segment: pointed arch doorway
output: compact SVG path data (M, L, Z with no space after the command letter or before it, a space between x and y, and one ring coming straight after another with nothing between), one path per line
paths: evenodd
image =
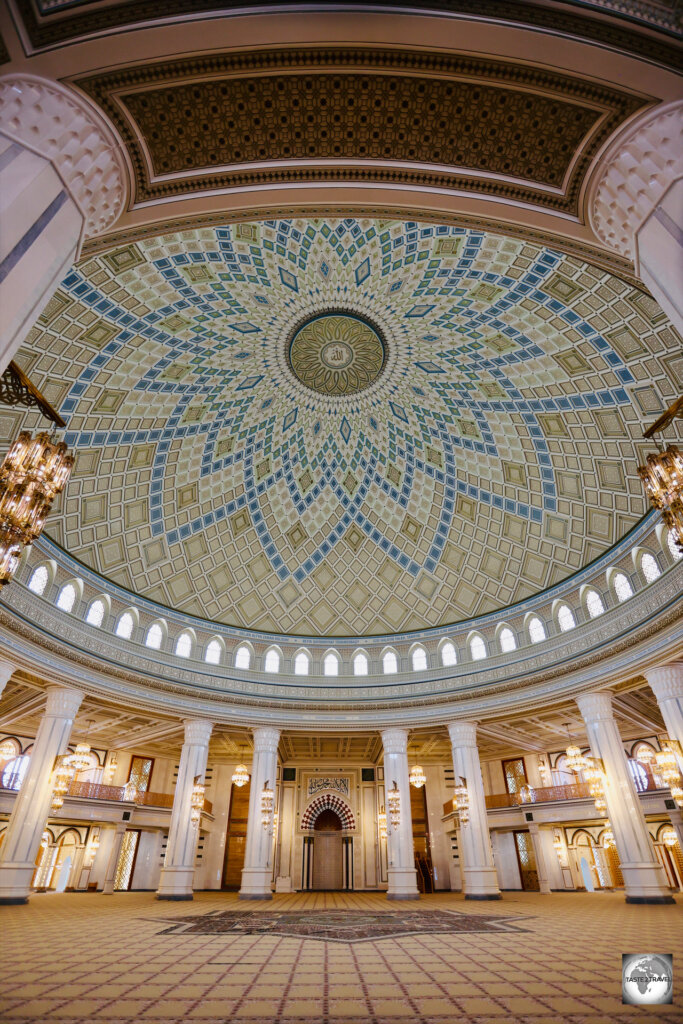
M341 890L343 886L343 856L342 823L336 812L330 809L325 809L317 816L314 826L313 874L312 889L317 891L332 890Z

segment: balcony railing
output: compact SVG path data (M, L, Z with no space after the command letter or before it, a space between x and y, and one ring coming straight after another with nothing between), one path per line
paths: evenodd
M121 787L83 781L74 780L70 785L67 796L72 798L135 803L136 805L163 808L173 808L173 794L159 793L147 791L136 791L125 786ZM0 789L13 792L18 791L20 779L16 779L17 785L5 785L0 778ZM206 813L212 814L212 801L204 800L204 809Z

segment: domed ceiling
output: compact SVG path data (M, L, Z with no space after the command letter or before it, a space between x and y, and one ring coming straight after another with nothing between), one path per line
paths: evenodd
M647 509L635 468L643 453L642 424L672 399L680 342L652 300L641 291L572 257L519 240L451 227L377 220L286 220L198 229L146 240L86 260L66 278L28 338L19 360L68 421L66 439L78 456L68 495L49 520L48 532L78 558L121 584L170 606L227 623L270 631L318 635L375 634L443 624L506 605L561 580L611 546Z

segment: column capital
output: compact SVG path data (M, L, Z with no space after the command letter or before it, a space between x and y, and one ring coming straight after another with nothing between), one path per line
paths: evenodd
M207 745L211 735L214 723L203 719L188 719L184 721L184 742L190 744Z
M382 731L381 735L384 752L391 754L407 754L408 729L398 728L391 728Z
M588 724L591 722L602 720L613 720L612 695L611 691L600 691L598 692L590 692L582 694L575 698L584 721Z
M671 185L683 172L680 144L680 136L683 125L683 100L669 104L661 104L633 121L629 127L618 136L602 157L589 189L588 209L591 225L601 240L628 259L636 260L635 238L637 231Z
M461 721L457 722L448 723L447 727L452 745L458 747L477 747L477 722L469 721Z
M58 83L27 74L12 74L0 77L0 132L51 162L57 171L84 218L86 236L91 237L106 231L117 220L124 208L128 189L128 175L122 153L122 146L110 125L94 106L78 93Z
M254 752L276 752L278 747L281 731L280 729L269 727L259 727L252 730L254 745Z
M662 700L683 697L683 663L679 662L646 670L643 674L658 700Z
M4 689L4 688L16 669L14 665L4 659L0 659L0 696Z
M47 689L47 698L45 710L45 716L69 719L74 719L84 697L83 692L72 687L55 685L49 685Z

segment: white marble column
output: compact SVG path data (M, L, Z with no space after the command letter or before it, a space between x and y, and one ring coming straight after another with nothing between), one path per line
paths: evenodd
M7 683L15 670L15 666L4 660L0 660L0 698Z
M592 756L601 761L605 776L605 798L625 885L626 901L630 903L673 903L663 869L656 858L643 813L627 763L623 745L613 713L611 693L605 691L582 694L576 700L586 725Z
M387 816L387 829L388 883L387 898L391 900L413 900L419 898L413 843L410 789L407 749L408 731L400 728L392 728L383 731L381 735L384 752L384 769L385 809ZM400 794L400 823L397 828L391 825L387 796L389 790L393 789L395 782Z
M49 813L53 794L52 776L56 757L66 752L75 716L83 698L83 693L70 687L50 686L47 690L47 704L33 746L27 771L16 799L0 852L0 903L27 903L36 858Z
M683 100L651 108L629 125L615 140L600 159L589 189L588 209L592 226L603 241L634 262L636 272L679 332L683 332L683 181Z
M118 822L116 827L109 856L105 878L102 890L102 895L112 895L114 891L116 872L120 855L122 843L127 829L127 823L123 822Z
M666 731L670 739L678 741L683 750L683 663L675 663L644 671L645 676L655 696L664 721Z
M451 742L455 778L457 785L459 777L466 780L469 810L468 821L460 826L460 855L462 863L463 888L467 900L493 900L501 898L492 852L481 768L476 738L477 722L450 722L448 729Z
M529 822L528 829L532 841L536 866L540 894L549 894L551 891L547 861L544 848L543 838L539 825Z
M261 795L266 785L275 793L276 789L277 755L280 729L264 727L253 730L254 751L252 765L245 855L239 898L245 900L272 900L273 848L273 828L264 828L261 819Z
M64 86L30 75L0 76L0 214L4 228L0 240L0 373L6 367L59 284L78 257L83 238L99 234L114 223L124 207L127 190L127 176L119 142L103 116L83 96Z
M194 783L197 776L203 781L206 769L209 741L214 723L198 719L185 721L185 731L175 792L166 852L156 899L169 900L192 900L196 850L199 828L191 819L191 802Z

